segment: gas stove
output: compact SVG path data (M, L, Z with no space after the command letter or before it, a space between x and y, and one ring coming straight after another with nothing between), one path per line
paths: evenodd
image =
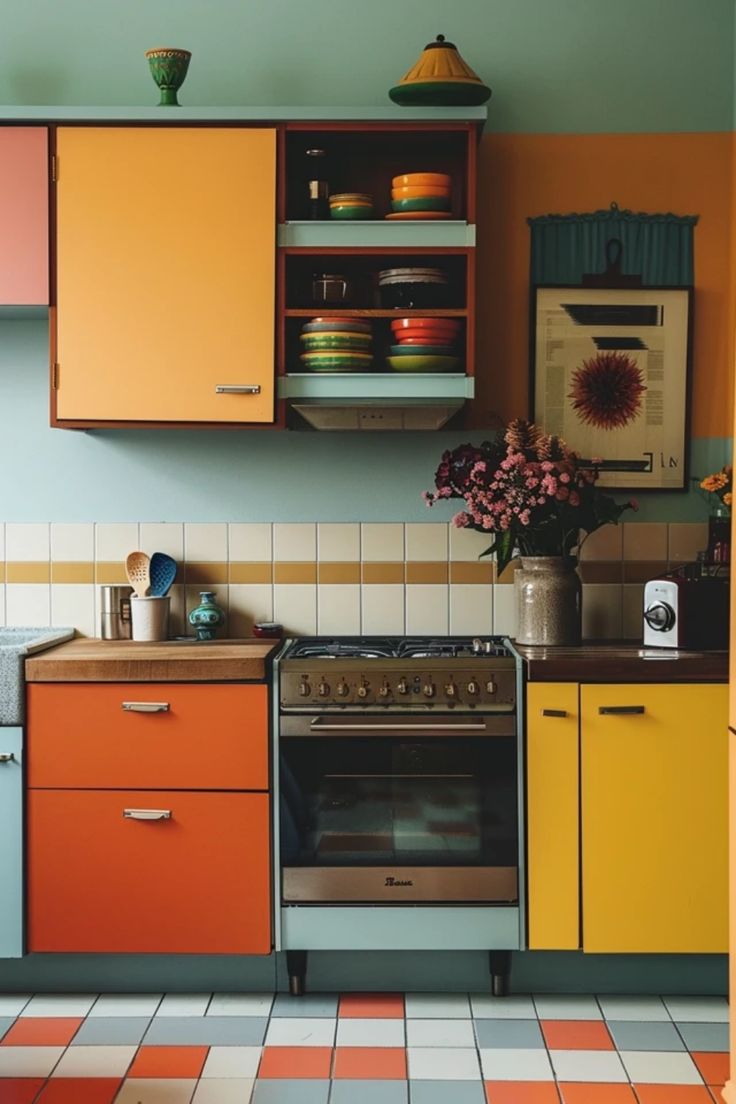
M367 637L326 637L304 638L292 641L280 659L280 704L282 712L372 709L396 711L457 711L510 712L515 709L517 661L507 642L502 637Z

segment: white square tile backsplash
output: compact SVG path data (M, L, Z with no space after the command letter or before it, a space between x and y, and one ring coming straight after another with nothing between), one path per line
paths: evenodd
M6 556L9 561L21 561L48 562L50 558L50 526L45 523L6 523Z

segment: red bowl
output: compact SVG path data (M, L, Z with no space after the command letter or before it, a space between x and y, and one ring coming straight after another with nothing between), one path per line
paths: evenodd
M431 347L437 343L430 340L428 334L432 332L424 330L421 336L416 336L408 337L402 336L397 339L397 344L410 347L416 347L418 353L422 347ZM450 338L446 335L442 334L442 339L439 344L449 349L453 348L455 344L454 339Z
M396 319L391 321L391 328L396 334L408 328L422 330L427 329L437 331L442 331L454 334L459 331L461 324L458 320L447 318L416 317Z
M397 335L397 343L402 344L407 343L407 338L411 344L430 344L434 345L449 344L453 344L456 340L457 335L446 332L426 329L420 330L409 329L402 330L400 336Z

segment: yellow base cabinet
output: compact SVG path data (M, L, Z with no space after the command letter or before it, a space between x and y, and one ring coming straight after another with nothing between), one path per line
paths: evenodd
M581 801L583 950L590 952L724 953L728 948L727 874L728 824L727 686L684 684L634 685L585 685L581 687Z
M274 420L274 353L276 138L274 128L62 127L57 130L56 237L56 280L54 340L56 423L268 423Z

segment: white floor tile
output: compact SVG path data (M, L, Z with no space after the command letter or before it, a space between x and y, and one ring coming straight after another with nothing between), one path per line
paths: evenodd
M550 1056L557 1080L564 1082L576 1082L621 1083L627 1080L626 1072L622 1065L618 1054L614 1051L578 1050L550 1050Z
M595 997L586 995L545 995L534 995L534 1001L539 1019L564 1020L594 1020L602 1018L602 1014Z
M239 994L215 993L207 1009L207 1015L229 1016L248 1016L267 1017L270 1013L274 998L274 993L253 993Z
M670 1017L661 998L657 996L631 996L610 995L597 997L606 1020L643 1022L650 1021L669 1021Z
M212 994L166 994L163 999L156 1013L157 1016L205 1016Z
M405 1028L403 1019L365 1018L348 1018L338 1019L336 1046L405 1047Z
M336 1025L335 1019L285 1017L280 1019L271 1018L265 1041L265 1046L332 1046L334 1042Z
M258 1046L211 1046L201 1074L201 1078L255 1078L260 1060L262 1048Z
M407 1050L409 1078L413 1080L480 1080L481 1076L476 1049L467 1048L419 1048L411 1047Z
M137 1046L133 1045L81 1045L68 1048L52 1073L52 1077L121 1077L125 1074L137 1051Z
M662 998L673 1020L690 1023L699 1022L723 1023L728 1022L729 1014L729 1007L726 997L676 996L668 996Z
M39 994L33 997L20 1013L24 1017L85 1017L96 999L96 995Z
M21 1014L22 1010L32 997L29 995L4 995L0 994L0 1017L17 1016Z
M136 1078L126 1080L115 1099L115 1104L190 1104L197 1082L193 1079L150 1079ZM247 1101L248 1097L242 1098Z
M407 1046L412 1047L475 1047L475 1042L472 1020L450 1019L412 1019L407 1021Z
M500 998L485 994L471 994L470 999L473 1016L480 1019L530 1019L534 1020L537 1018L533 1000L530 996L509 996Z
M468 996L464 994L456 995L424 993L407 993L405 1000L407 1018L419 1018L424 1019L431 1018L448 1019L452 1018L467 1019L471 1014Z
M484 1081L551 1081L555 1078L545 1049L517 1048L512 1049L498 1048L483 1048L479 1050Z
M103 1017L141 1017L154 1015L162 999L162 994L103 994L96 1001L88 1014L90 1018Z
M246 1104L250 1101L254 1083L252 1079L241 1079L235 1078L227 1079L221 1078L217 1079L213 1078L205 1081L200 1081L193 1097L192 1104Z
M0 1078L13 1077L47 1077L59 1060L64 1051L64 1047L24 1046L0 1046Z
M694 1062L687 1052L621 1051L620 1055L629 1078L633 1083L680 1084L702 1084L702 1078Z

